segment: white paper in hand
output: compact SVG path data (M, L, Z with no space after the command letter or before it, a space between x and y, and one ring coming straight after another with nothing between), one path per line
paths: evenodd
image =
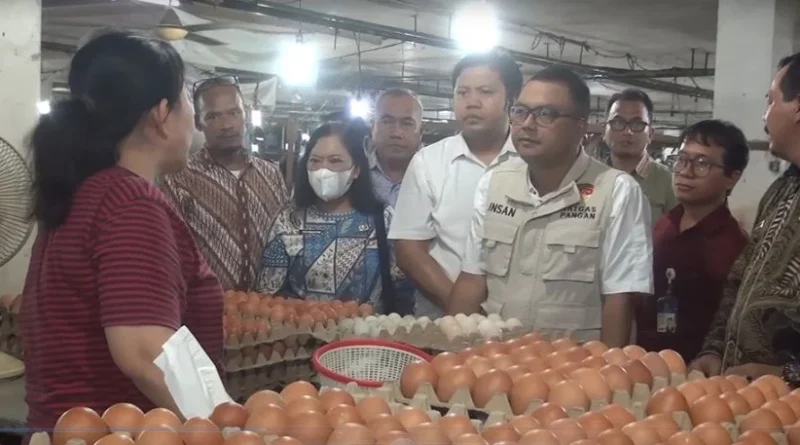
M182 414L186 419L197 416L209 417L216 406L224 402L233 401L225 390L223 384L214 364L188 329L183 325L162 347L162 353L153 361L164 373L166 385Z

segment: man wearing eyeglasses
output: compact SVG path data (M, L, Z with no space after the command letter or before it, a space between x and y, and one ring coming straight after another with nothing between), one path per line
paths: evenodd
M631 174L641 186L649 202L651 211L651 223L654 224L664 214L678 204L672 188L672 175L667 167L654 161L647 152L647 148L653 138L654 130L651 124L653 116L653 102L646 93L637 89L626 89L611 96L607 106L607 119L603 140L609 149L608 157L605 161L612 167Z
M208 264L218 277L224 289L247 291L252 288L260 265L262 252L268 231L275 217L288 201L287 191L282 175L276 165L251 154L245 123L246 117L244 102L236 76L224 76L196 82L193 86L196 126L205 135L205 147L190 155L187 167L181 172L164 179L164 189L174 199Z
M519 319L529 327L570 334L579 340L600 339L610 346L620 346L629 343L634 293L652 293L652 252L648 207L642 190L632 177L594 160L580 148L586 129L590 106L590 88L576 74L564 68L550 67L539 72L528 81L510 112L513 142L523 161L509 162L484 175L479 184L475 198L473 217L462 270L448 299L447 313L473 313L481 310Z
M653 234L655 298L642 299L637 306L637 343L648 350L674 349L687 361L693 360L697 355L721 300L730 268L746 244L747 237L727 207L727 198L740 178L748 162L749 152L745 134L733 124L718 120L704 120L685 129L680 138L682 144L677 154L667 161L672 170L675 192L680 204L659 219L655 226ZM673 321L675 326L668 326L668 321Z

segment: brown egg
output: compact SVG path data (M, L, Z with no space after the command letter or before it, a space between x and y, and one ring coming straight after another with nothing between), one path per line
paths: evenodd
M680 431L669 438L665 445L707 445L698 436L691 432L684 431Z
M166 427L159 429L144 430L135 441L136 445L184 445L184 444L179 435L174 429ZM227 444L234 444L229 438ZM256 436L260 441L260 436ZM237 445L245 445L243 444L236 444Z
M97 413L89 408L81 407L76 407L70 409L62 414L57 422L52 435L53 445L65 445L71 439L83 440L87 443L93 444L101 438L108 434L108 429L105 423Z
M778 445L776 441L767 433L763 431L755 430L751 430L743 433L738 438L737 444L746 445Z
M355 400L346 390L339 388L328 388L319 393L319 401L326 412L332 408L341 405L355 406Z
M570 445L598 445L597 441L594 439L589 438L591 439L585 439L574 442Z
M524 345L515 347L510 349L509 354L515 363L522 364L528 360L535 358L540 358L535 350L532 345L526 344Z
M625 434L621 430L617 429L611 429L613 430L608 430L602 433L596 438L598 445L634 445L633 441Z
M572 372L581 368L581 364L574 362L569 362L556 368L556 372L557 371L565 377L571 374Z
M588 412L583 414L576 419L587 434L588 438L593 439L597 438L601 433L610 429L614 428L614 426L605 416L598 412Z
M367 424L381 414L393 414L386 400L378 396L368 396L356 403L356 407L361 417Z
M706 395L718 397L722 394L722 392L719 385L709 379L700 379L696 381L698 385L702 386L703 389Z
M721 395L720 399L726 402L735 416L744 415L751 411L750 405L744 397L740 394L736 392L728 392Z
M282 436L286 434L288 430L288 425L290 421L290 416L282 407L275 405L266 405L257 407L248 418L245 424L244 428L257 433L263 436L268 435Z
M307 396L303 396L293 400L292 402L288 403L285 409L290 417L296 414L303 412L315 411L318 412L325 413L326 409L318 398Z
M332 431L332 429L327 421L325 415L319 412L303 412L291 417L288 426L287 435L296 439L306 445L321 445L326 443Z
M620 429L625 426L636 421L636 418L631 411L619 405L615 405L611 404L601 408L598 412L606 417L616 429Z
M477 380L477 377L470 367L459 365L455 365L444 372L439 380L435 389L437 397L441 402L448 402L459 389L463 388L471 392Z
M221 428L232 427L243 428L248 418L248 413L242 405L234 402L223 402L215 407L209 418L216 425Z
M672 374L677 374L686 375L686 365L684 360L679 353L673 350L666 349L659 352L659 356L665 361L669 369Z
M227 445L263 445L264 441L262 437L252 432L248 431L240 431L235 433L228 437L225 443ZM166 443L160 444L158 445L167 445ZM179 443L174 445L181 445Z
M732 438L726 429L719 424L711 422L708 422L695 426L692 432L707 445L732 445Z
M766 401L776 400L780 397L778 393L774 386L767 381L755 381L749 385L756 388L760 390L764 396Z
M396 418L390 414L380 413L371 420L368 424L369 428L375 433L376 438L379 441L391 431L395 431L406 432L406 430Z
M743 418L739 424L739 430L743 432L752 430L761 431L768 433L775 431L780 431L782 428L782 423L780 418L773 411L763 408L759 408L750 412Z
M473 370L477 377L481 376L492 369L492 364L491 360L485 357L477 355L474 355L467 358L463 364Z
M640 360L650 372L653 377L661 377L669 380L671 373L667 363L658 353L650 352L642 356Z
M421 360L417 360L407 365L403 370L400 380L400 388L403 395L407 398L412 398L418 391L420 386L424 383L429 383L432 387L436 387L438 376L434 367L431 363Z
M778 376L772 375L767 374L760 377L752 383L759 386L763 383L766 386L772 387L778 395L778 397L782 397L790 393L790 389L784 380Z
M557 371L553 369L547 369L537 374L542 379L550 388L550 389L558 383L566 379L564 375Z
M785 429L787 437L788 445L796 445L800 444L800 424L795 424L794 426Z
M626 362L630 359L622 350L621 348L615 348L611 348L604 352L602 356L609 364L619 365L620 366Z
M260 390L251 395L247 400L244 406L248 413L252 413L258 406L275 405L281 407L285 407L285 403L282 397L277 392L270 390Z
M756 387L752 386L748 386L739 390L738 393L743 396L750 406L751 410L754 410L761 407L762 405L766 403L766 399L762 391Z
M124 433L133 436L142 429L144 422L144 413L136 406L129 403L118 403L108 408L101 417L111 432Z
M737 391L748 386L749 384L748 380L744 377L739 375L732 374L725 376L726 380L727 380L733 384Z
M647 385L648 388L651 388L653 383L653 376L646 366L639 360L633 359L623 364L622 367L630 378L632 382Z
M491 370L478 377L472 392L473 401L476 407L483 408L496 395L509 393L512 387L513 383L507 373L499 370Z
M452 441L464 434L477 434L478 432L469 417L465 415L451 413L440 418L437 423L449 438Z
M315 398L319 397L316 387L307 381L299 380L291 383L284 387L280 394L286 405L290 404L291 402L304 396Z
M631 439L634 445L659 445L662 440L657 431L645 422L636 422L626 425L620 430Z
M795 414L800 420L800 398L797 397L791 394L789 394L779 399L788 404Z
M590 400L601 400L607 402L611 402L612 390L604 377L598 370L589 368L579 368L568 375L581 386Z
M460 436L453 440L453 445L488 445L485 439L479 435L470 433L468 434L464 434Z
M623 346L622 350L628 358L635 360L639 360L646 355L647 351L641 347L637 345L628 345L624 347Z
M565 351L568 359L572 362L580 362L585 359L591 357L592 355L590 351L584 347L579 346L575 346L570 348Z
M520 435L520 436L531 430L537 429L541 427L541 425L536 418L530 415L518 415L511 418L509 422Z
M225 441L220 429L208 418L200 417L194 417L187 420L182 427L179 432L180 439L187 445L223 445Z
M283 436L277 438L269 444L272 445L304 445L296 439L288 436Z
M433 359L431 363L435 370L438 375L445 375L446 372L455 366L463 365L464 359L460 355L450 352L443 352L436 355Z
M546 429L534 429L523 434L518 441L518 445L561 445L554 433Z
M603 367L599 370L605 379L612 391L622 391L631 394L633 383L631 379L623 368L617 365L610 364Z
M522 414L534 400L546 401L549 391L549 386L543 381L539 375L533 374L527 374L514 382L509 396L509 400L513 414Z
M737 389L731 381L723 376L713 376L708 379L708 382L712 383L717 386L722 395L724 394L737 391Z
M727 403L716 396L707 395L700 398L691 405L690 410L690 415L693 425L698 425L707 422L715 422L719 423L730 422L734 421L734 415Z
M548 362L549 366L554 369L566 364L572 362L567 354L566 350L557 350L552 353L548 354L545 358Z
M519 439L520 435L514 427L509 423L499 423L483 428L481 435L489 445L494 445L503 442L510 442L514 443Z
M504 370L507 373L514 383L522 377L531 373L527 368L521 365L513 365Z
M780 419L783 426L788 426L792 425L797 422L798 418L792 409L790 405L780 400L772 400L764 404L763 408L773 411Z
M154 408L145 414L142 430L161 429L166 426L175 431L179 430L183 424L179 418L170 410L163 408Z
M346 423L336 427L330 435L327 441L327 445L373 445L377 442L374 433L367 427L363 425L354 423Z
M609 348L603 343L599 341L590 341L583 344L583 348L584 348L594 357L602 357L603 353L605 353Z
M539 357L532 357L521 364L524 366L532 373L539 373L548 370L548 365L546 359Z
M336 428L341 425L349 423L364 424L364 422L356 408L352 406L343 404L334 407L326 413L326 418L331 427Z
M553 386L548 395L547 401L554 404L562 406L567 409L572 408L588 409L590 401L583 388L577 382L570 380L565 380Z
M395 413L395 417L403 426L408 432L413 434L411 430L418 425L431 422L431 418L426 412L419 408L407 406L402 408Z
M649 416L641 421L657 432L662 442L668 440L671 436L680 431L680 427L674 419L671 413L662 413Z
M550 403L545 403L533 410L531 414L543 427L547 427L556 420L563 419L568 417L566 410L561 406Z
M703 385L699 384L698 381L689 381L681 384L677 388L683 395L686 399L690 406L696 401L700 398L706 395L705 389Z
M105 436L93 444L96 445L136 445L133 439L126 435L113 433ZM35 443L35 439L32 438L30 443Z
M484 342L481 346L477 348L478 353L483 356L489 358L495 355L500 354L506 354L509 350L509 346L504 343L490 340Z
M576 419L559 419L550 424L549 429L554 433L556 437L562 445L569 445L579 440L587 439L588 437L586 433Z
M581 366L587 368L598 369L598 370L607 365L607 363L602 356L591 356L581 361Z
M665 387L655 392L648 401L646 407L646 413L649 415L661 413L672 413L681 411L685 412L689 412L689 405L682 393L673 387Z
M566 337L563 338L560 338L551 342L553 349L557 351L563 350L567 350L578 345L573 339Z
M429 422L425 422L417 425L409 429L409 433L413 439L416 445L449 445L451 441L442 429L437 424Z
M506 370L510 367L515 365L515 362L511 358L511 357L505 354L496 354L490 358L492 364L495 369Z

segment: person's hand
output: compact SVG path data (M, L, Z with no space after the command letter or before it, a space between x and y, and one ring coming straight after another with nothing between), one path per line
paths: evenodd
M743 365L732 367L726 370L725 374L730 375L734 374L750 378L751 379L755 379L765 375L769 375L782 376L782 367L756 363L749 363Z
M708 377L719 375L721 373L722 363L722 359L718 356L714 354L705 354L697 358L690 364L689 371L700 371Z

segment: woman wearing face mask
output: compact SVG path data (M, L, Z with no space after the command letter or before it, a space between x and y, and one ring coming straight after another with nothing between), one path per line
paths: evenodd
M376 312L413 313L412 291L396 265L385 234L391 218L390 208L385 208L374 196L364 149L370 129L360 120L344 123L330 123L321 126L312 134L298 166L293 203L275 221L270 231L256 288L265 293L283 293L311 300L353 300L359 303L372 303Z

